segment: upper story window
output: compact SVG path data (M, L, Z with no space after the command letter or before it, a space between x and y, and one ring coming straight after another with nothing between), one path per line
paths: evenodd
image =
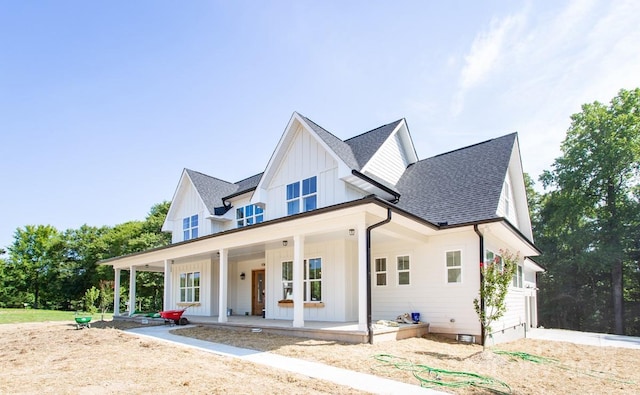
M409 256L397 256L397 267L398 281L398 285L410 285L410 260Z
M514 287L521 288L523 287L523 270L522 266L518 265L517 269L514 273L512 284Z
M461 255L461 251L457 250L455 251L447 251L446 254L447 281L449 283L462 283L462 272Z
M193 239L198 237L198 214L192 216L184 218L183 221L183 230L184 240L188 240Z
M236 214L237 226L238 228L255 224L263 222L264 218L264 209L257 205L253 204L242 207L236 209Z
M317 177L315 176L294 183L288 184L286 190L287 214L290 215L312 210L317 208Z

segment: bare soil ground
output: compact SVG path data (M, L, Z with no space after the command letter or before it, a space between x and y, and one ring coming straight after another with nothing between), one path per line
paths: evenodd
M93 323L91 330L78 330L70 323L45 323L0 325L0 393L54 393L59 394L89 392L98 394L117 393L261 393L338 393L359 393L352 389L238 360L136 337L113 328L133 325L120 322ZM461 344L433 336L371 345L363 344L355 345L257 333L246 330L225 330L199 326L174 330L177 334L314 361L418 385L414 372L426 380L441 384L479 379L471 375L453 376L447 372L456 371L487 376L508 384L508 389L496 381L486 385L495 390L520 394L544 393L553 394L619 394L640 393L640 372L637 368L640 350L596 347L527 339L499 345L495 349L513 352L521 352L553 359L534 362L508 355L485 352L477 345ZM435 389L460 394L494 393L490 389L476 386L439 387Z

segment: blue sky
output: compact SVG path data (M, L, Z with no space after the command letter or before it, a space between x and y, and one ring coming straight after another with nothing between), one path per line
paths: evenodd
M171 199L183 168L190 168L233 182L263 171L293 111L298 111L343 139L405 117L421 159L518 130L524 169L535 178L552 164L573 114L586 102L607 102L621 89L640 87L640 1L384 1L188 1L91 1L0 1L0 247L11 244L15 229L29 224L50 224L61 230L87 225L111 225L144 218L153 204Z

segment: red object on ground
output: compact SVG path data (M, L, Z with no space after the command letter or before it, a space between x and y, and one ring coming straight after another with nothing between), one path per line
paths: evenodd
M183 314L186 310L186 308L179 310L172 310L162 311L159 313L161 317L167 321L171 321L175 322L176 325L184 325L188 324L188 321L186 317L182 317Z

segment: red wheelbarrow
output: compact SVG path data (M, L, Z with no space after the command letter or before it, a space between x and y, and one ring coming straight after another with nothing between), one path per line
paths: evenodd
M183 309L172 310L168 310L159 312L160 317L164 319L165 323L169 323L177 325L187 325L189 322L187 318L182 316L186 309L192 306L188 306Z

